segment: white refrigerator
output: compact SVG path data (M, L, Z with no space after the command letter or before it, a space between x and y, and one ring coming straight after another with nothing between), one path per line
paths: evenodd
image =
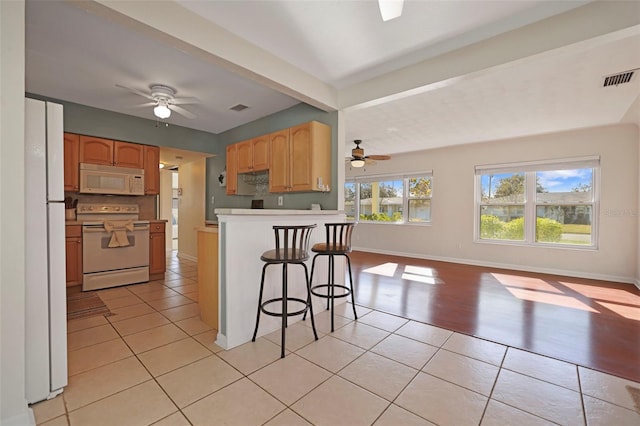
M25 125L26 255L26 396L29 404L51 398L60 393L67 384L66 286L65 239L63 105L26 98L25 103Z

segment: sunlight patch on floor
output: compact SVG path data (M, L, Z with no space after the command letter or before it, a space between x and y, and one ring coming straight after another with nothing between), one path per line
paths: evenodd
M373 274L385 276L389 277L393 277L398 267L397 263L388 262L388 263L381 264L370 268L364 269L363 272Z
M405 267L401 277L403 279L430 284L437 284L442 282L436 278L436 274L433 268L408 265Z

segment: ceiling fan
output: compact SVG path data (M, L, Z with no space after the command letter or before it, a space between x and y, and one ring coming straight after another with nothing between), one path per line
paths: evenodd
M173 111L187 118L192 119L196 118L196 115L178 105L199 103L198 99L194 97L182 98L175 98L176 91L171 87L159 84L154 84L149 87L150 91L149 93L136 89L120 85L115 86L151 100L152 101L141 105L138 107L154 106L153 110L154 114L157 118L164 119L169 118Z
M365 166L365 164L370 164L378 160L389 160L391 157L388 155L374 155L364 156L364 149L360 147L362 140L354 140L356 147L352 149L352 156L350 160L351 167L359 168Z

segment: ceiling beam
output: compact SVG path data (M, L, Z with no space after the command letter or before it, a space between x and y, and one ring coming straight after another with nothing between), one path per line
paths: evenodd
M339 109L350 109L366 107L436 89L453 84L462 79L490 69L518 61L532 60L543 54L550 54L563 48L587 48L590 44L611 41L612 37L625 37L640 30L640 1L596 1L586 5L480 42L360 83L340 91Z

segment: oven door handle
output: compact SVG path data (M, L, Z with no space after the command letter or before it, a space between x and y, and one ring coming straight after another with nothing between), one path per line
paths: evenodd
M103 225L84 225L82 229L83 234L84 233L92 233L109 232L107 231L106 231ZM145 231L150 229L150 225L146 224L134 224L134 228L133 232L138 231ZM128 231L126 232L132 232L130 231L126 230Z

